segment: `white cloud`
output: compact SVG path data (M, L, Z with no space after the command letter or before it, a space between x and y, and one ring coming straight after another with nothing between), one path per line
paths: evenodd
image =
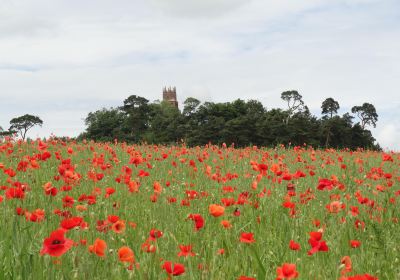
M385 124L377 136L377 139L383 149L391 149L399 152L400 150L400 125L396 124Z

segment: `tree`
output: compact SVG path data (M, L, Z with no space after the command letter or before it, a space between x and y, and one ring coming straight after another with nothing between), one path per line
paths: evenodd
M192 97L188 97L184 102L184 106L183 113L184 116L189 116L194 113L195 113L196 109L197 109L201 102L197 99Z
M135 142L140 142L142 139L144 134L149 126L149 112L150 114L149 101L145 98L135 95L131 95L126 99L124 101L124 105L120 109L125 113L127 117L123 125L123 130L129 132L129 137L126 139Z
M107 109L103 108L103 109L93 112L89 113L85 120L85 125L87 126L86 133L82 137L95 140L104 141L112 141L115 139L124 140L125 134L123 130L122 131L124 120L125 122L126 116L118 109L113 108Z
M149 126L146 132L144 133L143 138L146 142L158 144L161 143L169 143L167 144L175 143L181 139L182 139L184 131L180 125L182 122L182 117L179 109L167 101L163 101L159 104L154 103L149 105L150 110L149 117Z
M322 114L325 115L330 115L330 118L332 118L334 114L337 114L337 112L340 107L338 102L333 99L333 98L330 97L326 99L323 102L321 107L322 109Z
M321 108L322 109L322 113L324 116L322 120L322 127L323 133L324 131L326 135L325 142L325 147L328 147L329 145L330 136L332 136L332 131L331 133L332 126L336 124L338 120L334 121L333 119L333 115L338 113L337 112L340 107L338 102L333 99L333 98L329 97L323 101ZM329 120L327 117L329 114Z
M361 128L364 129L366 125L371 125L375 128L376 127L376 123L378 120L378 115L375 108L373 104L367 103L365 103L361 106L356 106L352 107L351 112L357 115L361 122Z
M287 125L290 118L296 111L297 110L301 111L304 107L305 109L304 103L302 99L302 97L297 91L293 90L289 91L286 91L281 94L281 99L282 99L287 102L288 108L288 115L285 122L286 124Z
M11 127L10 125L9 131L14 131L19 133L24 141L28 130L37 125L42 126L43 122L38 116L34 116L29 114L25 114L25 115L19 117L13 118L10 122Z

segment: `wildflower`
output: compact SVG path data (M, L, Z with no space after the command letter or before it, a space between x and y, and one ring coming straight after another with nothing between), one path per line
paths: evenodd
M289 244L289 248L292 250L296 250L294 251L300 250L301 247L299 246L301 245L292 240L290 240Z
M107 247L107 245L105 241L101 239L97 238L94 243L94 244L89 246L88 248L89 252L94 253L99 256L102 257L106 256L105 255L105 251Z
M312 248L308 251L308 255L311 255L319 251L328 251L329 249L325 241L321 240L322 238L322 233L320 232L310 232L310 238L308 242L311 246Z
M245 233L241 233L241 235L239 241L243 243L253 243L255 242L254 238L254 234L250 232L243 232Z
M297 270L296 271L296 266L295 264L285 263L282 266L277 268L276 273L277 271L277 276L276 280L288 280L297 278L299 274Z
M209 207L209 212L212 216L217 217L222 216L224 214L225 208L223 206L215 204L211 204Z
M177 263L172 264L170 261L165 261L162 267L168 274L174 276L178 276L184 273L185 272L185 268L183 264Z
M128 247L126 246L122 246L118 251L118 256L120 261L122 262L126 262L131 263L131 264L135 262L135 259L133 251Z
M178 253L178 257L184 256L183 257L191 256L195 256L195 253L192 252L192 245L179 245L180 252Z
M64 235L66 231L65 229L61 228L58 229L52 232L48 238L44 239L43 246L40 252L41 255L48 254L48 255L57 257L62 255L68 251L72 246L73 244L73 240L65 238Z

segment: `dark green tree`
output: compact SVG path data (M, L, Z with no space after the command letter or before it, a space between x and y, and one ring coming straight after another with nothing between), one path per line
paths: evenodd
M334 125L339 120L332 120L334 114L337 114L338 109L340 108L339 103L332 98L328 98L323 101L321 108L322 110L322 115L324 115L323 119L322 120L322 129L325 133L325 147L328 147L329 145L330 138L332 134L331 131L332 125Z
M84 137L90 139L102 141L112 141L116 139L124 140L126 138L126 134L123 130L123 125L126 120L126 116L122 111L117 108L113 108L107 109L104 108L94 112L90 112L86 118L85 123L87 127Z
M376 128L376 123L378 120L378 115L375 108L373 104L367 103L365 103L361 106L356 106L352 107L351 112L357 115L361 122L360 124L363 130L364 129L366 125L371 125Z
M32 127L37 126L42 126L43 122L38 116L34 116L29 114L25 114L25 115L19 117L13 118L10 122L10 126L9 130L10 132L14 131L19 133L22 139L25 140L26 135L29 129L30 130Z
M183 112L182 112L184 116L189 116L195 113L198 107L201 103L198 99L192 97L188 97L184 102L184 107Z
M155 143L164 143L168 144L175 143L182 139L184 131L182 129L181 125L183 117L180 112L179 109L167 102L163 101L159 104L155 103L149 105L150 112L149 115L149 124L148 128L144 134L143 138L146 142Z
M127 132L127 140L129 141L138 142L142 140L145 133L149 125L149 115L150 111L149 104L149 100L136 95L132 95L124 100L124 105L120 109L125 113L126 117L122 130Z
M335 113L336 115L339 108L340 108L339 103L332 98L329 97L323 101L321 108L322 110L322 114L325 115L329 115L331 119Z

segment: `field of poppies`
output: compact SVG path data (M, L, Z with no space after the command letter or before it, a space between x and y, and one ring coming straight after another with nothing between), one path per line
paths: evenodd
M253 147L239 149L232 147L210 145L190 148L184 146L130 145L123 143L65 142L52 139L45 141L24 142L8 140L0 143L0 279L342 279L400 279L400 209L400 154L368 151L356 151L318 150L308 146L267 148Z

